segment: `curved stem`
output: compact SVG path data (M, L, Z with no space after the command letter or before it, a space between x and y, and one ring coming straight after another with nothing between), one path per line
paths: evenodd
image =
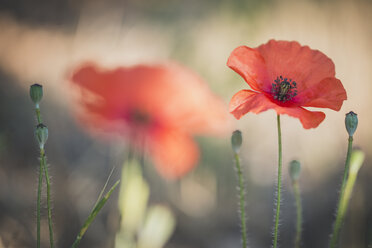
M340 230L343 222L343 218L344 212L343 214L344 209L342 209L342 203L344 196L345 192L345 188L348 177L349 170L350 164L350 160L352 149L353 137L349 135L348 144L347 157L346 157L344 173L339 198L338 204L337 206L336 219L334 223L332 236L331 234L330 248L335 248L338 242Z
M239 153L235 153L236 168L239 184L238 188L239 192L239 202L240 212L241 226L242 244L243 248L247 248L247 242L246 225L245 202L244 181L240 164L240 158L238 154Z
M274 236L273 247L276 248L277 246L279 227L278 229L279 223L279 219L281 200L281 185L282 165L282 149L281 132L280 119L280 115L277 115L277 119L278 139L278 154L279 152L278 161L278 174L277 183L276 196L277 194L276 206L275 219Z
M294 193L296 205L296 212L297 216L296 223L296 231L295 248L300 248L302 231L302 205L301 201L300 192L298 181L294 181L293 184Z
M50 192L50 181L48 173L48 169L46 163L45 153L44 149L41 149L40 151L41 157L41 161L43 165L44 173L46 182L47 190L47 201L48 219L49 231L50 247L53 248L54 248L53 230L52 223L51 201Z

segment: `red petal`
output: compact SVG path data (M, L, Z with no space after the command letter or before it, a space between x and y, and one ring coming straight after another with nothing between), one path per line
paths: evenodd
M312 112L300 107L285 107L277 105L268 98L262 93L258 93L248 90L241 90L233 96L230 105L230 111L238 120L244 115L249 112L257 114L261 112L265 111L269 109L273 109L279 114L286 114L293 117L300 119L302 124L305 129L314 128L318 126L325 118L325 114L322 112Z
M176 126L191 133L219 133L225 131L228 127L228 113L223 102L211 92L206 83L197 75L185 67L175 64L170 63L161 65L140 65L132 67L121 67L110 70L105 69L101 69L91 64L84 65L73 74L72 79L73 83L79 86L83 89L96 95L102 101L87 101L87 98L82 96L79 100L87 107L86 110L92 114L97 114L109 120L121 119L126 109L138 109L149 114L158 120L166 123L171 126ZM88 108L88 105L95 105L95 108Z
M343 103L347 98L346 92L340 80L333 78L327 78L318 83L302 92L296 97L296 101L303 106L308 107L312 107L329 108L334 110L339 111Z
M280 41L270 40L269 42L256 48L265 60L268 73L272 83L279 75L285 77L297 82L297 88L299 93L304 90L318 83L325 78L334 77L335 75L335 69L334 64L331 59L321 52L317 50L313 50L306 46L301 46L298 42Z
M259 52L253 49L246 46L241 46L233 50L227 62L227 65L236 72L243 77L245 81L249 84L252 89L258 91L263 91L268 92L271 86L271 82L269 78L264 59Z
M232 97L232 98L229 105L229 110L235 117L235 118L239 119L244 115L249 112L252 112L257 114L261 112L265 111L271 108L275 108L277 104L275 104L268 99L263 93L259 93L249 90L242 90L238 92Z
M85 88L93 92L97 93L102 91L107 86L106 84L101 82L100 74L98 73L97 69L94 65L89 63L79 67L78 69L74 71L72 75L71 80L73 83L78 85L83 88Z
M305 129L315 128L325 119L325 115L323 112L315 111L309 111L303 108L299 107L294 107L290 108L277 106L275 109L278 115L279 114L286 114L293 117L298 118L299 118L302 124Z
M159 99L160 105L155 109L154 101L149 102L154 111L160 114L166 119L168 124L173 125L179 129L196 134L214 134L223 133L229 129L229 116L226 105L221 99L214 95L205 82L197 75L184 67L175 64L169 65L163 69L167 70L159 81L161 80L167 83L163 87L164 94ZM159 91L160 87L152 91Z
M186 68L176 64L168 64L159 65L140 65L132 67L121 67L108 70L103 70L91 64L84 65L74 72L72 82L82 90L79 100L81 104L77 105L82 109L77 115L87 128L94 128L113 133L117 133L129 139L133 145L137 145L137 139L143 141L142 137L149 143L150 153L159 172L166 177L173 178L182 176L196 165L199 153L198 149L190 135L197 133L219 133L228 129L228 113L222 101L211 92L206 84L194 73ZM150 122L143 126L139 126L129 118L133 111L149 115ZM86 97L89 93L92 97ZM138 134L142 138L137 138Z
M192 169L196 165L199 155L198 147L189 135L176 130L167 129L165 130L155 130L149 142L149 148L151 156L159 173L166 178L171 179L175 179L180 177L184 175Z

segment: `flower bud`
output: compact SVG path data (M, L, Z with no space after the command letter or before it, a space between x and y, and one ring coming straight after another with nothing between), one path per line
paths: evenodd
M241 131L237 130L233 132L231 139L232 148L234 152L235 153L239 153L242 143L242 136Z
M38 141L40 149L44 149L44 146L48 138L48 129L45 125L41 123L42 124L37 125L35 132L35 136L37 141Z
M346 114L345 120L345 124L347 131L349 135L349 136L353 136L353 135L357 128L358 124L358 119L357 114L352 111L350 111L350 112Z
M297 181L299 178L301 170L301 165L299 161L295 160L294 160L290 162L289 170L290 176L292 180L293 181Z
M43 92L42 85L36 84L32 84L30 88L30 96L34 104L38 105L41 100L43 96Z

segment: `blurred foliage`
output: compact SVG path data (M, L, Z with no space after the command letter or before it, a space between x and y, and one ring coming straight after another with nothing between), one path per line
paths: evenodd
M183 19L197 19L216 11L232 12L238 14L242 14L247 16L251 16L255 13L259 12L261 7L270 5L274 0L251 0L247 1L239 0L206 0L202 1L194 0L189 1L175 0L97 0L90 1L84 0L53 1L37 0L31 2L26 0L3 0L0 5L0 13L10 14L14 16L18 19L29 24L38 25L51 25L64 28L75 25L83 8L87 6L101 6L106 9L109 8L120 8L125 11L129 8L128 14L132 15L136 14L140 18L159 22L165 25L173 25Z
M150 192L149 186L142 175L141 166L135 158L127 161L123 164L122 175L122 184L120 188L119 201L119 209L121 216L121 222L120 229L116 235L115 246L117 248L162 248L168 240L173 232L175 227L175 217L167 207L159 205L148 206L148 200Z

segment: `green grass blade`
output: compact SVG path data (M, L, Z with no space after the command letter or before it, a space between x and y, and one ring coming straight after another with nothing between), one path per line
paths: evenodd
M110 179L115 169L115 167L113 167L104 185L104 186L101 191L97 199L97 200L94 205L93 209L95 208L102 197Z
M120 182L120 180L119 179L103 197L102 199L98 201L98 202L93 209L85 222L80 230L79 234L77 236L75 241L72 245L71 248L77 248L83 236L87 230L90 225L93 221L99 212L103 207L113 192Z

